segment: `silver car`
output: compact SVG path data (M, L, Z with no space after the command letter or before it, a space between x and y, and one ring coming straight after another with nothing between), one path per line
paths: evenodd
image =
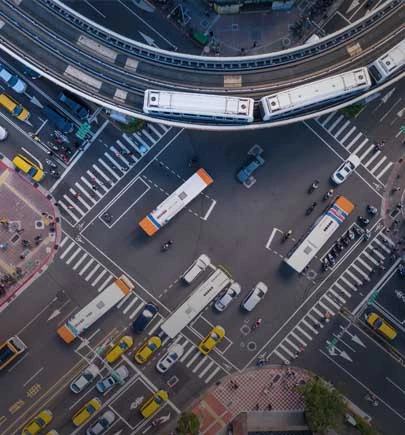
M96 385L96 389L101 393L105 393L119 383L123 383L129 375L128 370L125 365L121 365L116 369L108 376L100 381Z
M91 364L70 384L70 388L72 392L77 394L84 390L95 378L98 375L99 371L98 367L94 364Z
M112 425L115 420L115 415L111 410L104 412L98 420L91 426L86 430L86 435L98 435L103 433Z
M221 312L225 310L232 301L237 297L238 297L241 292L241 287L237 282L233 282L226 291L223 295L218 298L214 305L215 309Z

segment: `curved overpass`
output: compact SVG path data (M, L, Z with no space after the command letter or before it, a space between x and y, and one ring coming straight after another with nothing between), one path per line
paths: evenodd
M165 51L139 43L112 32L83 17L57 0L3 0L0 4L0 46L17 59L22 59L53 81L101 105L114 108L134 116L154 120L158 119L142 115L143 91L148 88L160 88L250 96L257 99L266 94L362 65L366 65L404 38L405 9L403 0L389 0L364 18L310 46L302 46L280 52L254 56L234 57L203 57ZM209 129L241 129L275 126L319 115L318 113L290 120L245 126L199 125L188 122L171 122L164 119L158 120L167 124ZM340 105L348 105L362 97ZM336 110L336 106L325 111Z

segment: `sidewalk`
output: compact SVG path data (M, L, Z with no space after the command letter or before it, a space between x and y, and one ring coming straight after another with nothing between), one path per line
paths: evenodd
M296 390L296 386L304 384L313 376L305 370L296 367L288 368L281 366L267 366L260 368L253 368L223 379L210 389L200 398L198 403L192 408L192 412L199 416L201 422L200 433L206 435L216 435L223 432L229 423L241 413L253 412L260 416L268 416L270 411L276 415L271 418L281 420L283 411L304 411L304 403L302 397ZM237 427L233 427L235 435L242 434Z
M0 311L6 308L9 303L35 279L53 259L60 236L60 227L58 214L50 200L51 196L38 185L33 185L15 171L12 164L3 155L0 164Z

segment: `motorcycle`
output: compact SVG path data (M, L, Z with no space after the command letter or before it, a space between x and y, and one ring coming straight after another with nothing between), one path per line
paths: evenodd
M168 250L173 243L173 242L174 241L170 240L168 241L163 244L161 249L163 252Z
M327 191L323 197L324 202L325 201L332 197L334 192L333 188L332 190L331 188L328 192Z
M370 223L370 220L361 216L357 216L359 217L357 219L360 224L365 227L366 226Z
M364 230L356 226L354 226L353 229L354 233L358 236L362 236L364 234Z
M372 216L376 215L378 211L379 210L375 207L371 205L367 205L367 213Z
M314 192L319 186L320 182L319 180L315 180L311 185L308 190L309 195L310 194Z
M51 173L49 174L56 178L59 178L60 176L59 172L58 171L54 169L50 169L49 173Z
M349 229L347 233L347 236L350 241L353 241L355 239L355 235L353 231L354 230Z
M290 230L286 232L283 235L283 242L284 242L291 237L292 231L293 230Z
M48 159L46 159L46 162L51 168L56 169L57 167L57 165L52 161Z
M308 207L306 211L306 215L307 215L311 214L314 210L317 204L315 201L314 204L313 202L309 208Z

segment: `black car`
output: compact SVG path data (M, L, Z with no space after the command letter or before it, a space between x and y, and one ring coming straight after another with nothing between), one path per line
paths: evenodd
M147 303L144 307L142 311L135 320L132 324L132 329L134 333L138 333L143 331L152 320L158 312L158 307L152 303Z

